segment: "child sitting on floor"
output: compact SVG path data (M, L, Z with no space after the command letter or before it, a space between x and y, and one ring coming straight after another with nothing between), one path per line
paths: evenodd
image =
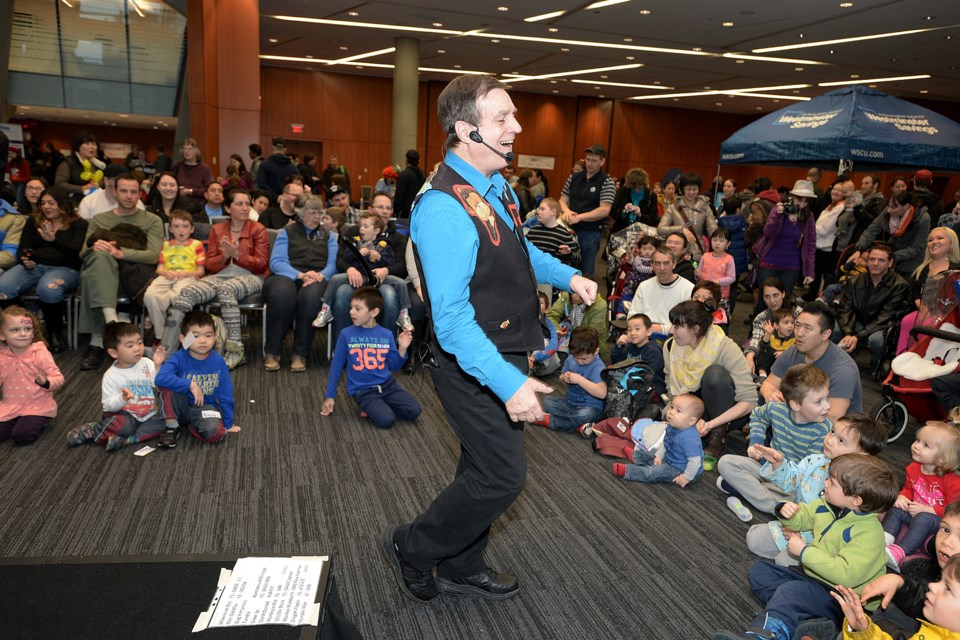
M573 330L569 341L570 356L564 362L560 380L568 385L565 400L550 395L543 399L544 417L535 423L553 430L568 431L576 430L581 424L597 421L602 414L607 391L607 386L600 376L605 367L599 356L600 341L599 335L592 327L580 326Z
M627 329L625 334L619 336L611 353L611 362L616 363L631 358L638 358L650 366L654 373L653 385L656 393L655 400L666 393L662 347L657 343L650 340L652 332L652 320L645 314L637 314L627 319Z
M712 640L790 640L795 636L834 637L842 610L830 593L837 584L847 587L859 594L871 581L884 574L885 562L883 532L876 514L887 511L896 500L898 483L891 467L879 458L858 454L845 454L832 460L822 497L805 504L786 502L777 504L777 514L786 529L796 532L812 532L812 541L808 543L800 536L790 537L788 551L800 560L802 572L764 560L755 561L748 572L751 591L765 606L745 632L718 631Z
M831 460L847 453L878 455L886 445L887 431L883 424L863 413L857 413L840 418L833 426L823 441L823 452L809 455L796 462L786 460L783 454L770 447L757 445L756 450L764 461L760 470L761 479L769 483L788 496L795 496L794 501L802 503L814 501L822 492ZM768 523L752 525L747 534L747 546L750 551L763 558L774 559L779 565L790 566L798 563L787 551L787 535L779 521L774 520ZM813 539L811 534L803 533L808 543Z
M884 517L883 525L891 567L897 568L904 557L913 553L923 545L928 536L937 530L946 505L960 499L960 477L957 472L960 465L960 429L945 422L931 421L917 431L915 441L911 447L912 462L907 466L905 482L893 508ZM903 526L907 530L901 533Z
M791 366L780 384L784 402L771 402L755 408L750 417L747 456L723 455L718 462L718 488L732 496L727 501L728 506L745 522L753 517L736 496L740 496L763 513L773 513L775 505L783 499L783 495L771 484L761 479L761 464L764 459L760 447L766 445L781 453L786 461L797 462L822 450L824 438L830 430L829 409L829 377L813 364Z
M342 331L338 339L331 364L326 396L321 409L321 416L330 416L334 411L336 392L341 373L346 368L347 393L354 399L361 410L361 417L368 417L378 429L390 429L398 419L413 421L422 413L418 401L398 384L391 373L403 367L412 338L412 330L401 332L395 344L392 332L377 324L377 318L383 307L383 297L374 287L361 287L352 293L350 315L353 324ZM346 367L348 356L351 360L350 366Z
M561 366L557 353L558 339L556 325L546 316L549 309L549 299L546 293L538 290L541 312L550 334L549 339L544 337L544 348L532 353L527 359L531 374L538 377L552 375Z
M130 444L141 442L158 437L166 428L176 428L177 420L169 390L159 390L156 385L156 371L165 359L165 349L161 346L156 348L152 359L144 357L144 347L139 328L128 322L111 322L104 329L103 346L115 362L103 375L101 388L103 415L99 422L90 422L75 428L66 434L68 446L75 446L93 442L105 446L107 452L115 451Z
M57 415L57 405L52 393L64 384L64 377L57 366L43 339L39 321L33 313L19 306L12 306L0 312L0 387L3 397L0 401L0 443L11 438L16 445L30 444L36 440L51 418Z
M673 482L681 487L685 487L699 478L703 471L703 463L704 455L700 435L695 426L704 413L704 403L698 396L691 394L683 394L672 399L666 415L666 428L662 444L652 452L644 448L638 446L630 450L629 446L623 451L634 464L613 463L613 473L628 480L639 482Z
M891 625L877 626L863 611L862 598L854 590L838 585L837 592L832 594L840 605L844 615L843 636L844 640L868 640L890 638L917 640L960 640L960 557L953 557L944 568L942 580L930 585L924 600L919 627L915 629L891 628Z
M794 310L785 306L770 312L771 319L764 323L763 328L764 334L759 346L756 358L756 366L758 378L765 379L777 358L782 353L795 344L794 328L795 324Z
M592 305L586 305L578 293L574 292L568 293L564 291L554 303L547 315L557 328L558 336L558 351L562 362L567 356L569 352L569 342L573 331L580 326L587 326L592 328L601 336L605 336L607 332L607 309L606 302L603 297L598 296ZM604 340L601 344L601 358L605 360L609 357L609 344Z
M234 397L232 380L224 358L213 349L216 338L214 318L205 312L194 311L187 314L181 323L180 340L184 348L176 352L161 366L156 378L158 387L171 390L174 410L178 417L178 423L186 425L192 436L204 442L212 443L221 441L227 433L240 432L240 427L234 423ZM176 446L179 433L179 428L167 428L158 441L158 447L171 448Z

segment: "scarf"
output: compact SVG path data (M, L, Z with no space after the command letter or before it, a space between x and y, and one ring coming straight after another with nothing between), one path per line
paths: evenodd
M572 328L582 326L585 309L585 304L578 304L572 306L569 311L568 317Z
M700 388L700 382L707 368L715 363L722 343L726 336L720 328L712 324L708 331L694 348L687 346L678 346L674 340L669 353L670 363L669 394L672 398L685 393L696 391Z
M915 207L911 205L903 216L896 218L891 214L889 218L889 231L892 237L898 237L902 236L910 225L915 214Z

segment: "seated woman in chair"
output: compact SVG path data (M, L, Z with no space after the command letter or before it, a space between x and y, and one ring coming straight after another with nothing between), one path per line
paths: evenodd
M264 366L267 371L279 371L282 342L290 326L294 323L294 341L291 360L291 372L303 372L306 368L306 359L310 351L315 331L312 321L322 306L322 298L330 279L336 273L337 237L322 226L323 199L315 195L303 194L298 197L295 204L296 221L280 230L271 255L270 266L272 273L264 284L263 294L266 305L266 333L264 347Z
M168 353L172 353L177 345L180 324L185 314L196 306L216 300L227 330L224 358L231 370L245 362L244 349L241 339L241 322L239 302L252 295L259 293L269 272L269 237L264 226L249 219L251 205L249 194L240 189L229 192L224 202L224 209L230 219L212 226L208 243L206 267L207 276L183 289L172 303L166 319L164 345Z

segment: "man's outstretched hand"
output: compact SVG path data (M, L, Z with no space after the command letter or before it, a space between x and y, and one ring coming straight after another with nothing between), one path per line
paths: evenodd
M510 419L516 422L533 422L542 419L544 414L536 393L548 394L553 391L552 387L534 378L528 378L506 403L506 406Z

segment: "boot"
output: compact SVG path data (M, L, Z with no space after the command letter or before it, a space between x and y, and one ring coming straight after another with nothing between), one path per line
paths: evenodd
M717 459L722 456L725 451L726 443L726 430L725 425L720 425L711 430L704 438L703 447L705 456L710 456Z
M243 343L239 341L227 340L224 347L224 358L229 369L232 370L246 362Z
M59 354L65 351L65 341L63 333L63 320L66 309L66 302L62 301L58 303L40 303L40 308L43 314L46 338L51 353L55 354Z

